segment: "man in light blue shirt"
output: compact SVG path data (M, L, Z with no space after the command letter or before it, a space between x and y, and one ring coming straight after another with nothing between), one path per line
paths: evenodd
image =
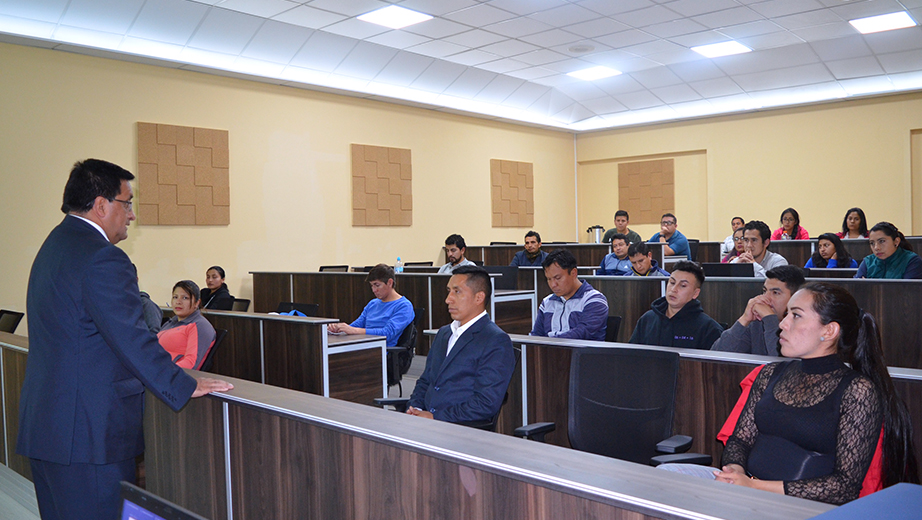
M664 255L669 256L684 255L690 259L690 251L687 238L682 233L677 230L677 218L672 213L666 213L661 218L661 231L652 236L649 242L659 242L664 243Z

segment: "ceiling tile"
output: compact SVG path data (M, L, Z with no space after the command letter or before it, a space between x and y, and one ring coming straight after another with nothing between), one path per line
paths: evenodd
M437 39L446 37L469 31L471 27L440 18L435 18L407 27L401 30L408 32Z
M685 84L679 84L670 86L650 89L652 93L667 104L681 103L701 99L701 95L699 94L689 86Z
M747 7L739 7L697 16L691 18L695 21L709 28L723 28L748 23L763 19L760 15Z
M678 45L666 40L657 40L649 42L622 48L619 50L643 57L651 54L682 50L687 50L685 47Z
M864 35L866 42L875 54L880 54L896 52L922 48L922 27L917 26L915 27Z
M315 31L301 49L291 61L291 65L327 72L334 70L349 53L357 42L352 39L319 31Z
M538 47L527 43L512 39L508 39L503 41L482 47L481 50L496 54L505 57L509 57L539 49Z
M531 67L527 64L513 59L500 59L493 61L479 64L477 67L485 70L502 74L512 71Z
M422 44L407 48L406 50L417 53L437 58L439 58L464 51L469 49L465 47L440 40L433 40Z
M742 89L731 79L727 77L721 77L700 81L695 81L688 84L702 96L706 98L713 98L742 93Z
M529 66L529 67L511 71L505 74L507 75L527 80L534 80L557 74L555 71L540 67Z
M567 74L574 71L581 70L595 66L595 64L579 59L572 58L568 59L543 65L546 68L560 73Z
M815 0L773 0L754 3L748 6L754 11L768 18L790 15L824 8L824 6Z
M526 15L545 10L551 9L559 6L566 2L563 0L489 0L489 5L520 15Z
M707 59L695 52L681 47L680 49L672 50L660 53L656 53L645 56L648 59L664 65L671 65L689 62L697 63L700 61L704 61Z
M812 84L832 80L832 76L826 67L822 64L810 64L800 66L748 74L735 75L731 78L747 92L753 92Z
M125 34L139 13L143 4L143 0L126 0L114 3L108 3L91 0L72 0L68 6L65 14L60 20L60 24L118 34Z
M643 30L661 38L670 38L676 36L699 32L708 30L703 25L688 19L681 19L648 26Z
M691 63L689 62L670 65L669 69L684 81L689 82L707 80L724 77L726 76L723 71L714 64L712 60L704 59L697 62Z
M524 82L523 84L507 97L503 104L510 107L520 109L525 109L551 89L548 87L528 82Z
M128 33L132 36L157 41L182 45L187 43L198 25L209 9L205 6L178 0L162 0L158 2L147 2L144 6Z
M411 85L411 87L431 92L440 93L452 83L457 78L468 69L467 67L452 63L438 60L434 60L432 64L416 78Z
M383 2L375 0L350 0L346 1L340 0L310 0L308 4L312 7L351 17L361 15L390 5L390 2Z
M518 39L538 46L552 47L578 41L581 37L572 33L558 29L552 29L552 30L524 36Z
M479 29L474 29L445 38L446 41L470 48L476 48L505 40L505 37Z
M737 41L742 44L757 51L763 50L767 50L779 47L804 44L804 40L792 32L787 31L778 32L737 39Z
M405 0L398 5L403 7L427 14L433 16L441 16L445 14L476 5L479 3L474 0Z
M640 91L628 93L616 96L616 99L631 110L635 110L659 106L663 105L663 102L647 90Z
M322 29L323 31L359 40L371 37L392 30L385 27L360 20L356 18L350 18L327 26Z
M826 65L832 73L836 79L846 79L879 75L884 74L884 70L880 65L877 59L873 57L860 57L826 62Z
M922 63L922 49L907 51L889 54L878 55L877 58L887 73L896 73L914 71L919 70L919 63Z
M430 41L430 38L397 30L392 30L366 39L366 41L399 49L403 49Z
M537 50L516 56L516 59L532 65L542 65L556 61L558 61L569 58L562 54L548 50Z
M226 0L220 3L220 8L236 11L266 18L270 18L279 14L297 7L300 3L286 0Z
M0 2L0 14L35 20L55 23L59 22L69 4L69 0L32 0L28 2L14 2L8 1Z
M679 84L684 81L666 67L658 67L656 68L631 73L631 76L646 88L650 89L655 88Z
M254 37L248 44L241 55L251 58L277 63L288 63L295 55L304 43L310 38L314 31L302 27L271 20L267 20L260 28Z
M866 56L873 54L870 49L866 44L863 35L854 35L845 38L841 38L834 40L830 40L811 42L810 45L819 57L824 60L835 60Z
M597 81L597 86L607 93L616 97L621 94L645 90L645 87L628 75L621 75Z
M857 31L849 24L845 22L834 23L804 28L791 31L790 32L803 40L808 42L841 38L851 36L857 34Z
M662 65L647 58L641 57L632 57L627 59L619 60L614 63L614 68L622 72L629 73L656 68L662 67ZM586 61L590 61L588 57Z
M486 25L514 18L516 15L499 9L486 4L480 4L475 6L457 11L444 15L445 18L474 27L482 27Z
M739 3L734 0L679 0L667 3L669 9L687 17L690 17L723 10L738 7Z
M824 24L840 22L844 20L830 10L826 9L824 10L815 11L780 17L773 19L775 23L787 29L792 30Z
M578 5L606 16L650 7L656 5L650 0L619 0L615 1L609 0L584 0Z
M526 82L522 79L509 77L500 75L496 75L493 80L489 83L476 95L474 99L481 101L500 104L521 86Z
M331 25L346 19L346 16L322 10L307 6L300 6L280 14L274 17L276 20L301 26L313 29L317 29Z
M482 27L486 30L512 38L516 38L546 31L552 28L550 25L525 17L520 17Z
M607 18L600 18L595 20L570 25L565 27L565 30L581 37L586 38L594 38L626 30L630 27L611 19Z
M383 68L374 79L376 81L399 86L409 86L435 61L431 58L408 52L398 52Z
M557 27L583 22L599 18L599 14L574 4L564 4L559 7L529 14L529 18Z
M557 46L551 47L551 50L564 54L570 57L579 58L584 58L591 55L612 51L613 49L594 40L585 40L583 41L577 41ZM584 52L581 50L587 47L591 47L592 51ZM575 48L576 50L571 50L571 48Z
M772 33L786 30L785 29L768 20L757 20L757 21L721 28L720 32L734 39Z
M616 113L628 110L625 106L613 98L608 96L598 98L581 102L581 104L594 113L601 115Z
M596 86L592 82L584 81L569 83L559 86L558 90L572 99L576 101L581 101L603 97L609 97L606 93Z
M640 28L677 19L682 16L677 13L658 5L643 9L612 15L612 18L624 24L634 28Z
M701 32L678 36L670 38L670 41L679 45L690 48L696 46L724 42L730 39L726 34L723 34L723 30L710 30Z
M843 3L837 6L832 7L831 10L840 16L845 20L848 20L891 13L906 10L897 0L876 0L870 1Z
M580 82L584 81L561 73L556 73L549 76L534 79L533 82L540 84L558 88L563 85Z
M494 61L501 58L498 55L480 50L470 50L451 55L444 58L449 61L460 64L470 66L478 65L487 62Z
M398 50L388 47L365 42L359 42L333 72L351 77L363 79L371 79L375 78L388 62L397 54Z
M189 42L188 46L230 54L239 54L250 40L265 20L254 16L216 8L212 8L208 13Z
M442 93L445 94L463 98L473 98L488 84L498 75L487 71L469 67L465 71L452 82Z
M646 32L634 29L630 29L624 31L592 37L595 40L615 49L618 49L655 40L656 37Z
M718 58L712 61L725 72L730 75L745 74L789 67L817 62L819 60L808 44L802 44Z

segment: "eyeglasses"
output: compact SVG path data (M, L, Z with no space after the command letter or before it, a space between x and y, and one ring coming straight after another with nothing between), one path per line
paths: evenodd
M733 237L733 241L735 242L739 242L744 241L744 238L742 237Z
M786 217L782 219L782 222L789 223L797 222L795 221L797 220L791 217Z
M126 209L126 211L131 212L133 207L133 202L129 200L130 201L126 201L118 199L112 199L112 201L121 203L125 205Z
M661 225L666 226L671 226L676 224L676 222L674 221L663 221L662 220Z

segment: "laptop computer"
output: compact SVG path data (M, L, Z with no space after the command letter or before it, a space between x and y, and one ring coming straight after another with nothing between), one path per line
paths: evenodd
M121 495L123 500L121 520L208 520L203 517L178 506L130 483L121 481Z

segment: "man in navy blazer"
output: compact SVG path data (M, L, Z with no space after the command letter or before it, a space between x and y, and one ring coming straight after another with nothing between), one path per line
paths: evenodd
M196 380L175 365L144 322L137 279L128 256L114 245L127 237L128 224L135 219L132 209L131 173L109 162L91 159L75 164L65 188L62 210L68 215L49 235L34 260L28 286L27 305L30 348L20 402L17 452L29 458L42 519L117 519L120 511L119 480L135 482L135 457L143 452L142 414L145 387L176 411L192 397L233 388L226 382L205 378Z
M450 422L466 422L492 419L500 409L515 367L515 358L510 337L493 323L486 311L491 290L489 275L482 267L464 266L456 269L449 281L446 302L453 322L441 328L434 339L423 374L418 380L409 402L408 414Z

